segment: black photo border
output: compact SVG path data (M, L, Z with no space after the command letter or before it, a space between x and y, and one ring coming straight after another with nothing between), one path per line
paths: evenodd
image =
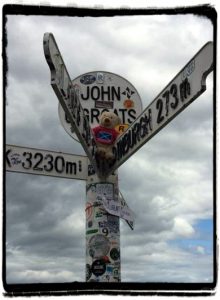
M212 283L169 283L165 282L153 283L134 283L130 282L112 283L105 283L83 282L40 284L8 284L6 281L6 201L5 197L6 193L5 189L5 164L3 167L3 203L2 262L2 278L5 295L11 296L58 295L92 295L96 294L119 295L167 295L192 296L211 295L215 294L217 282L217 233L216 186L216 81L217 25L217 13L214 7L210 5L203 5L187 7L145 9L134 9L124 8L118 9L88 8L52 6L20 5L13 5L5 4L2 9L2 32L3 80L3 161L5 161L5 144L6 140L5 133L5 109L6 97L7 75L7 57L6 53L7 41L6 23L8 15L24 15L67 16L75 17L78 16L105 17L137 15L160 15L164 14L168 15L181 14L194 14L205 17L210 19L213 25L214 55L214 72L213 121L213 208L214 212L213 231L213 266L214 270L213 277L214 279Z

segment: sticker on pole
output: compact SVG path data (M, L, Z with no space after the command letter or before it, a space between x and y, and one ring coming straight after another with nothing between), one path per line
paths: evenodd
M134 214L123 199L122 198L118 199L121 201L116 201L112 199L111 200L107 199L105 196L101 199L103 200L103 204L107 212L113 215L115 215L127 221L133 222L131 223L134 224Z
M108 238L101 234L95 234L97 235L92 236L89 242L89 253L91 257L96 258L106 256L110 249L110 243L108 239Z
M123 133L125 129L133 123L142 111L142 101L135 87L127 80L120 76L113 73L101 71L96 71L83 74L74 79L72 83L79 91L79 100L84 111L84 115L88 118L91 128L95 127L99 122L99 117L103 111L111 111L117 114L120 118L122 122L121 127L116 129L121 133ZM62 125L68 134L74 139L78 140L76 134L72 130L70 120L60 104L59 103L58 111L60 120Z
M123 197L121 193L119 193L119 198L118 196L115 200L114 195L114 185L111 183L98 183L97 185L96 183L96 188L97 198L101 199L103 203L103 205L107 212L113 215L120 217L129 222L131 222L133 228L134 224L134 214L128 206Z

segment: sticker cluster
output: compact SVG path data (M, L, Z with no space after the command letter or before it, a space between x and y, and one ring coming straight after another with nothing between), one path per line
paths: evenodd
M114 195L118 193L117 187L111 183L96 183L92 184L87 184L86 218L86 238L87 248L86 259L86 282L120 282L120 249L119 226L119 217L108 213L103 204L102 196L105 195L105 198L111 201L114 199Z

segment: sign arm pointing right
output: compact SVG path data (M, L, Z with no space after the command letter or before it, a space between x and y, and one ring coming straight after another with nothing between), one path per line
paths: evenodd
M117 141L114 147L115 162L108 170L108 174L115 171L120 166L132 155L156 134L189 105L206 90L206 79L208 75L213 69L213 42L208 42L197 53L180 71L174 78L162 91L148 106L131 125L120 137Z

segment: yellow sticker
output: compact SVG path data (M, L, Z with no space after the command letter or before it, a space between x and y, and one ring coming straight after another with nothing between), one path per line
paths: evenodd
M116 131L120 134L124 133L129 126L128 124L119 124L121 125L117 125L115 128Z

